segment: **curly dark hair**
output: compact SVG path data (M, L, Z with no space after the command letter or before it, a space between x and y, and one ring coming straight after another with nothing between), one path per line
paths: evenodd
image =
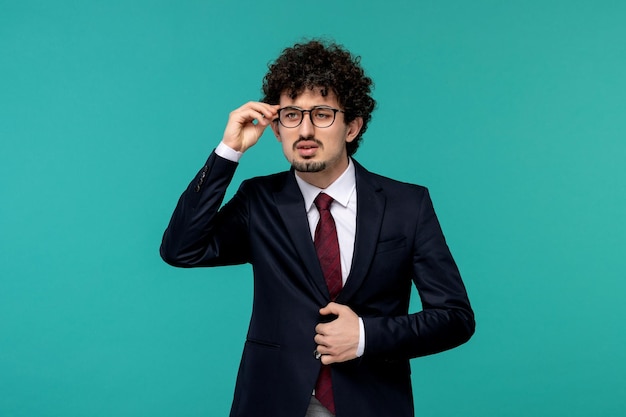
M366 130L376 103L371 96L371 89L374 83L365 73L360 64L360 56L354 56L343 47L335 43L318 40L312 40L306 43L296 44L292 47L286 48L283 52L274 62L269 64L269 72L264 76L262 89L264 96L261 101L271 104L279 104L281 93L288 93L291 98L295 98L306 89L321 88L322 95L326 95L329 89L335 94L344 112L345 123L349 123L358 117L362 117L363 125L359 134L353 141L346 144L348 155L353 155L356 151Z

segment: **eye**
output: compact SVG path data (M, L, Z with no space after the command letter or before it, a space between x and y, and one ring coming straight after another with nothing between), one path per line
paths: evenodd
M333 111L330 109L323 108L319 108L314 110L313 114L316 119L321 120L326 120L333 117Z
M302 113L298 110L294 109L286 109L282 111L282 115L283 117L289 120L296 120L300 118Z

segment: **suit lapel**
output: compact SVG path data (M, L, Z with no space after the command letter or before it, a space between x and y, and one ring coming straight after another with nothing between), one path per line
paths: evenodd
M294 174L292 169L287 176L284 188L274 193L277 208L285 225L291 240L295 249L302 261L302 268L308 279L312 281L315 287L318 291L322 301L329 299L328 291L314 246L311 238L307 215L304 206L304 201L300 190L295 179Z
M385 198L380 187L375 181L372 175L353 159L356 169L357 208L355 247L352 263L351 270L344 287L337 298L337 302L346 303L362 285L374 256L380 231L385 205Z

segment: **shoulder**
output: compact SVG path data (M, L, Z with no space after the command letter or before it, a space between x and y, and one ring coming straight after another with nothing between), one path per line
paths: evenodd
M276 173L254 177L244 180L241 185L241 188L249 191L256 190L259 192L274 192L282 189L292 174L291 171L284 171Z
M395 196L399 198L406 198L411 196L423 198L423 196L428 194L428 190L425 186L417 184L402 181L369 171L362 166L358 162L354 161L356 169L357 188L361 185L371 188L377 191L381 191L387 195Z

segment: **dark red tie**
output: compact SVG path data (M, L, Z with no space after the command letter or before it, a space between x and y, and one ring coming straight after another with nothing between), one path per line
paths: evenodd
M334 301L341 290L342 286L342 279L339 246L335 222L330 212L330 206L334 200L328 194L320 193L316 198L314 202L320 214L320 218L316 228L314 240L315 247L329 292L331 301ZM331 413L335 414L335 408L332 387L330 366L323 364L315 388L315 396Z

